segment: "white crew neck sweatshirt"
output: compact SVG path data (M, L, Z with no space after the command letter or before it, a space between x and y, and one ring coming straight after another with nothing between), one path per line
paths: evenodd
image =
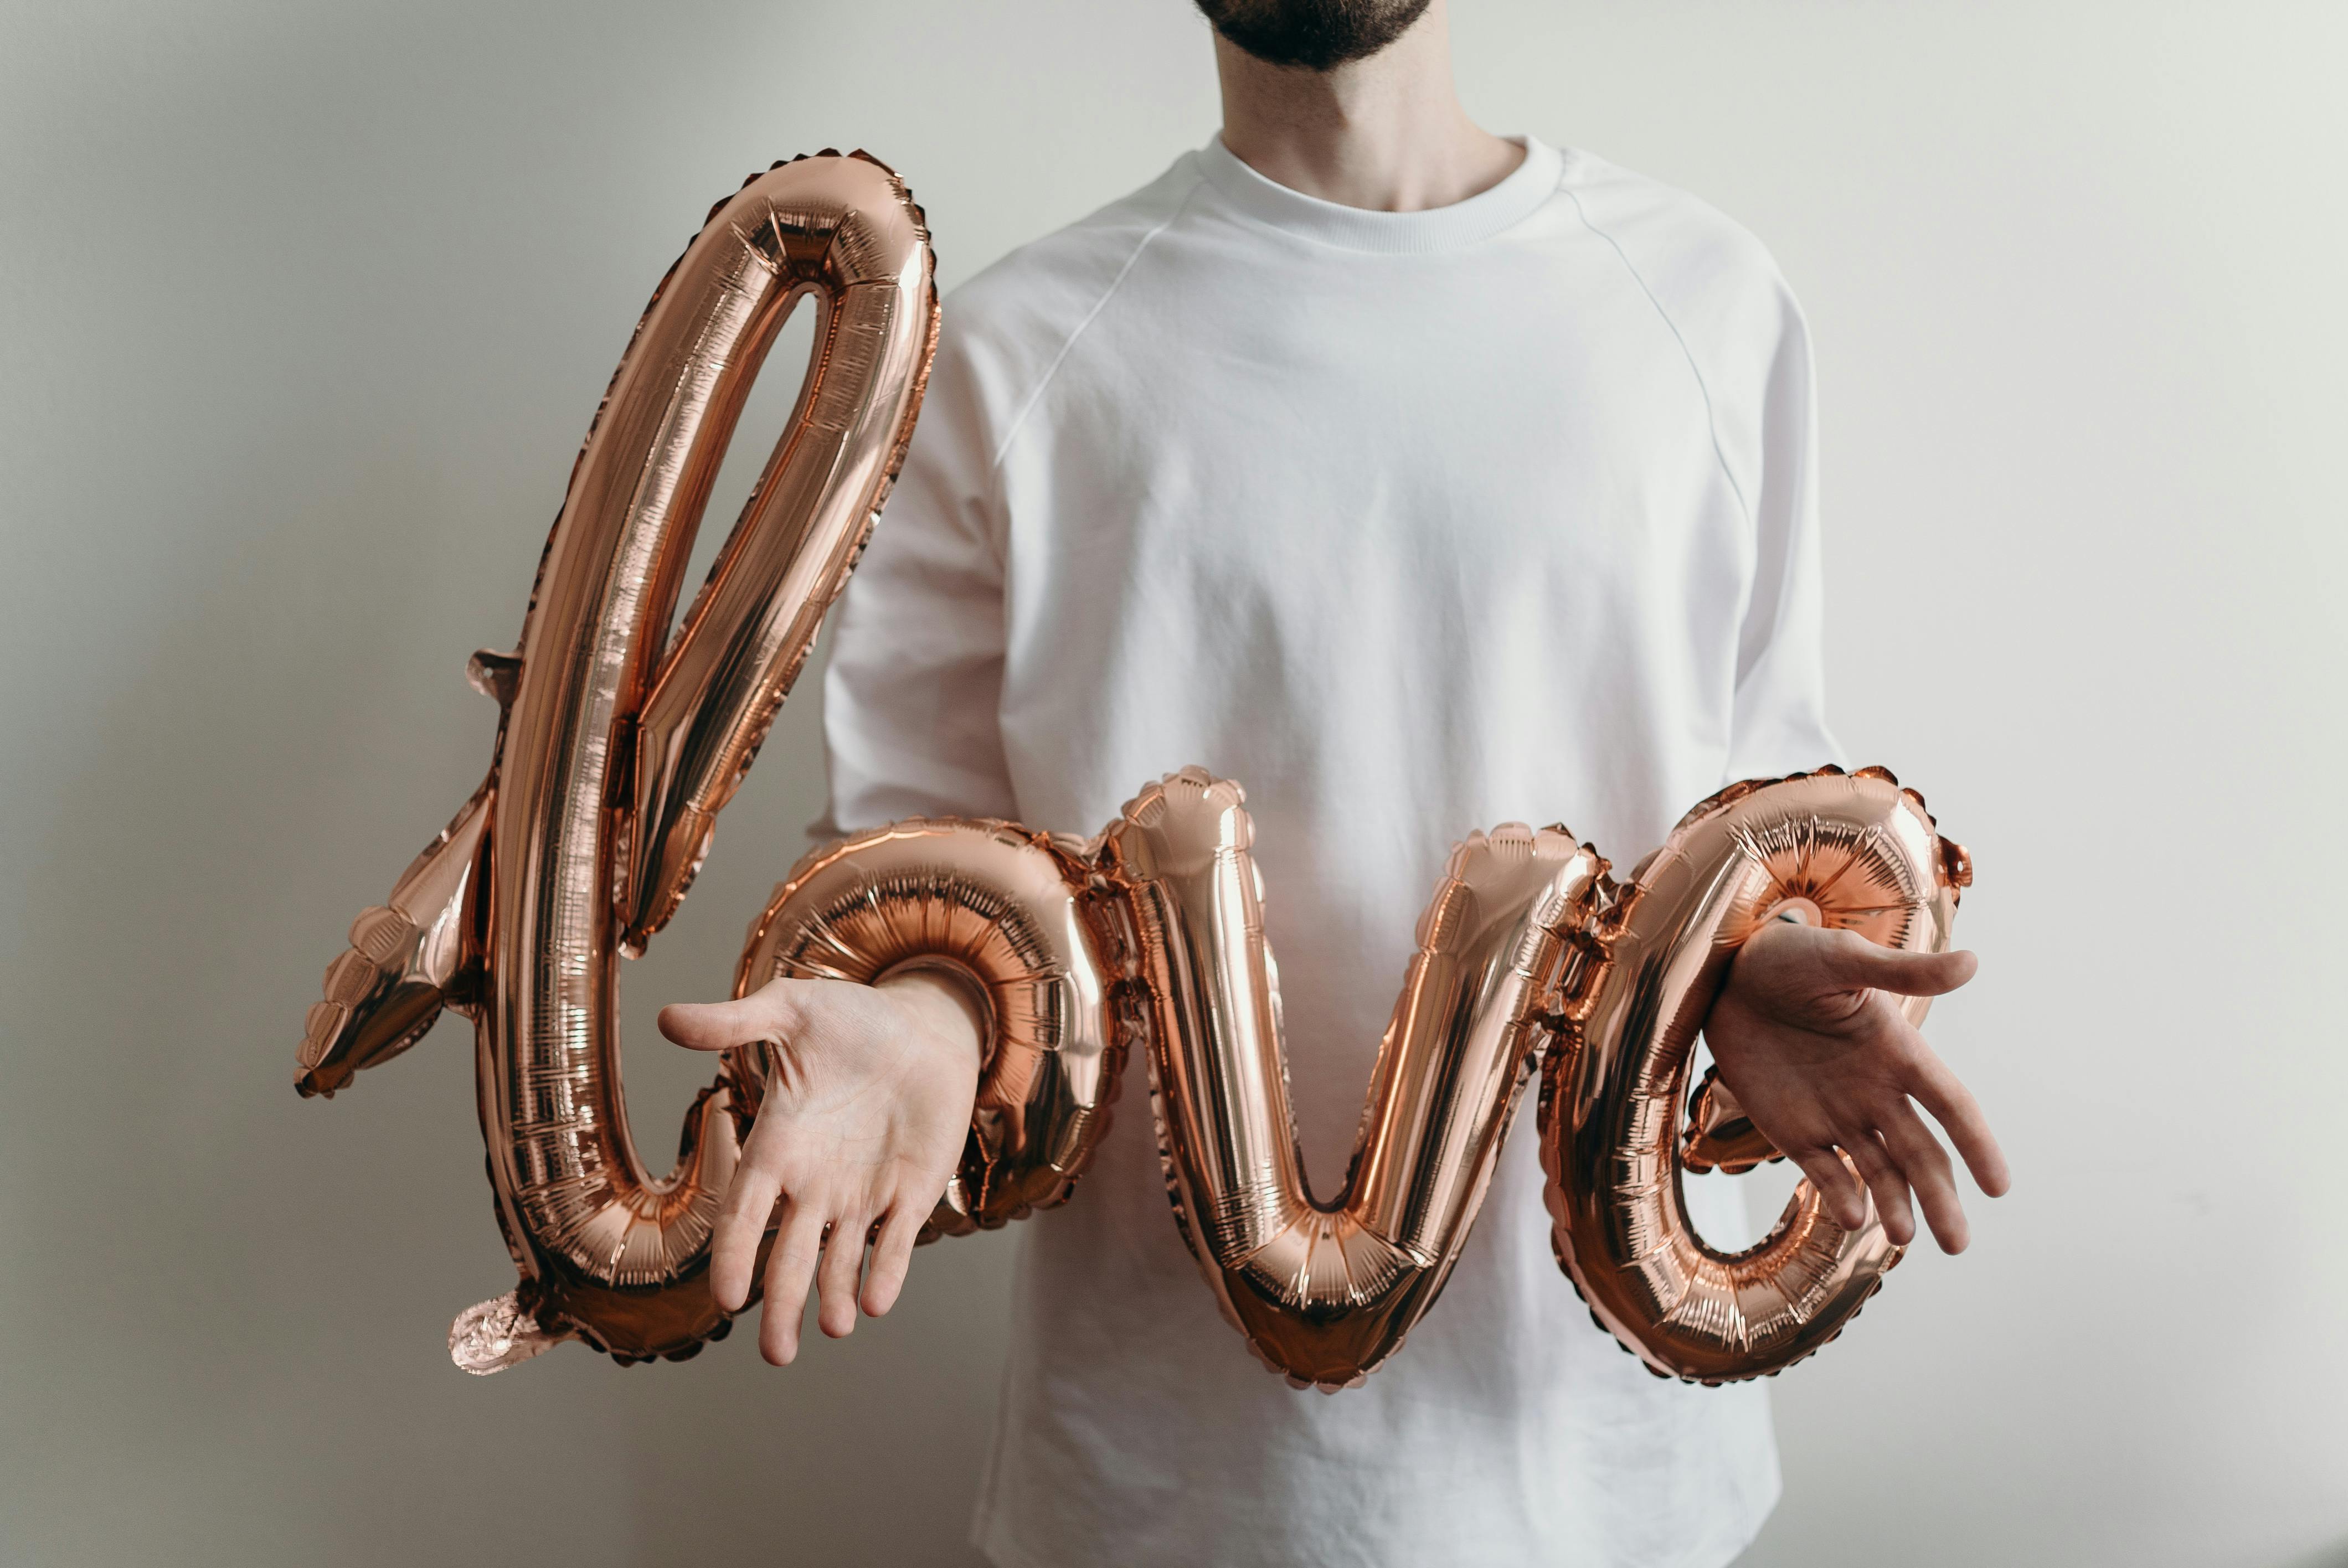
M1146 782L1192 763L1243 783L1255 818L1301 1140L1318 1193L1337 1190L1419 913L1456 839L1506 821L1564 822L1627 868L1688 808L1730 779L1812 768L1838 755L1822 721L1809 348L1798 310L1762 247L1699 201L1588 157L1529 141L1517 170L1457 206L1400 215L1342 208L1269 182L1213 142L1134 195L998 262L950 297L930 393L901 482L848 593L825 687L833 815L819 835L918 814L994 815L1090 835ZM1402 1351L1362 1388L1331 1396L1287 1388L1220 1318L1169 1213L1137 1061L1095 1165L1068 1204L1022 1225L1010 1358L976 1540L1004 1568L1723 1564L1752 1537L1778 1490L1764 1389L1658 1382L1594 1325L1550 1255L1529 1095L1457 1271ZM1691 1196L1730 1230L1735 1193L1693 1184Z

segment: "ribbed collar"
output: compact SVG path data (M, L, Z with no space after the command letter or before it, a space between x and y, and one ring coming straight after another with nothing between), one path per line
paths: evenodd
M1527 153L1518 167L1495 186L1456 204L1421 211L1392 212L1351 207L1311 197L1267 179L1230 152L1218 136L1195 154L1204 177L1214 190L1250 219L1334 245L1366 251L1427 253L1476 244L1524 220L1554 194L1563 173L1565 155L1529 136L1517 138Z

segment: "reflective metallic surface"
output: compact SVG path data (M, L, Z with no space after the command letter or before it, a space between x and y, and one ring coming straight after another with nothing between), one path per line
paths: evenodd
M675 456L668 508L697 518L766 350L798 299L811 299L819 312L814 354L794 414L736 526L650 683L633 723L633 814L624 898L630 945L639 945L675 912L707 849L716 816L738 786L812 645L823 615L844 584L906 451L934 343L936 315L928 237L920 213L880 164L828 158L789 165L714 214L710 292L695 330L738 334L719 357L715 342L692 345L697 366L680 360L671 372L712 376L698 419L714 425L715 440L696 441L668 406L654 411L637 436ZM664 555L644 589L666 616L686 554ZM643 477L615 470L614 485L636 486Z
M1961 848L1940 837L1921 799L1880 768L1849 775L1832 769L1770 783L1735 784L1696 807L1622 887L1606 886L1591 934L1606 961L1570 1005L1574 1025L1544 1068L1540 1132L1558 1256L1597 1319L1659 1374L1714 1383L1776 1372L1836 1337L1900 1258L1874 1212L1854 1231L1836 1225L1806 1180L1764 1242L1731 1256L1706 1245L1689 1225L1681 1187L1680 1108L1694 1040L1739 944L1784 907L1892 948L1943 951L1970 866ZM1715 1083L1699 1106L1698 1159L1729 1167L1768 1156L1768 1147Z
M924 1233L925 1239L994 1227L1066 1200L1105 1129L1128 1046L1148 1028L1140 991L1122 977L1122 915L1079 855L1011 824L916 819L853 836L808 856L792 872L752 929L735 987L740 997L778 978L827 978L867 984L914 965L942 969L968 984L988 1022L987 1055L963 1162ZM764 1062L739 1062L740 1081L764 1081Z
M988 1020L987 1057L964 1158L925 1234L968 1234L1066 1200L1103 1132L1125 1056L1146 1047L1159 1149L1177 1219L1220 1307L1261 1358L1300 1386L1351 1387L1390 1357L1438 1295L1468 1235L1524 1081L1544 1061L1540 1132L1558 1257L1599 1320L1658 1373L1714 1382L1773 1373L1833 1338L1900 1255L1873 1215L1852 1232L1833 1225L1806 1182L1764 1243L1732 1256L1707 1246L1687 1224L1680 1171L1747 1168L1776 1154L1722 1083L1707 1079L1681 1123L1691 1048L1738 945L1779 915L1844 927L1894 948L1944 949L1970 862L1887 772L1823 773L1733 786L1694 809L1624 886L1563 829L1506 825L1458 845L1434 895L1379 1054L1345 1189L1324 1204L1306 1188L1291 1112L1274 967L1241 788L1192 768L1147 788L1086 845L998 822L914 821L857 835L802 860L751 931L736 994L783 975L870 982L915 966L965 982ZM296 1086L327 1095L414 1042L448 1006L477 1020L479 1104L500 1224L522 1278L514 1291L463 1313L448 1337L458 1365L487 1374L577 1337L623 1360L689 1356L728 1327L706 1282L711 1229L768 1072L763 1050L733 1051L689 1113L676 1167L652 1176L628 1134L615 1033L617 968L672 916L870 528L910 438L935 341L936 309L922 214L883 165L829 153L777 167L720 206L654 295L592 427L540 569L518 652L477 654L469 673L502 713L490 777L380 906L361 914L305 1022ZM675 639L666 637L695 528L749 388L788 310L804 297L821 316L796 414Z
M418 856L396 884L386 904L363 911L349 930L350 947L327 968L324 999L310 1009L297 1058L297 1084L303 1094L333 1093L360 1071L397 1055L428 1030L445 1007L469 1008L479 979L486 934L480 922L487 905L477 896L484 865L494 781L483 784L442 834Z
M1783 1160L1784 1154L1755 1126L1732 1091L1718 1079L1716 1067L1709 1067L1690 1099L1687 1124L1679 1156L1683 1169L1701 1174L1717 1169L1731 1174L1745 1173L1763 1163Z
M1177 1220L1221 1308L1262 1361L1300 1386L1352 1387L1392 1355L1439 1292L1474 1223L1520 1088L1545 1055L1541 1132L1559 1258L1599 1321L1658 1372L1714 1383L1776 1372L1833 1337L1900 1256L1874 1217L1848 1233L1828 1220L1807 1182L1763 1244L1732 1256L1707 1246L1687 1223L1681 1170L1746 1170L1776 1153L1716 1079L1698 1091L1684 1142L1680 1110L1693 1044L1735 950L1765 920L1789 916L1852 930L1890 947L1943 950L1970 863L1939 835L1920 798L1879 768L1738 784L1698 806L1625 885L1564 830L1507 825L1458 845L1419 924L1419 943L1380 1050L1345 1190L1325 1204L1308 1191L1290 1109L1275 966L1264 936L1251 826L1239 785L1191 768L1147 788L1084 849L1005 824L916 820L841 842L803 861L753 932L736 994L782 974L870 981L912 963L943 965L986 1000L992 1040L968 1155L932 1231L956 1235L1062 1201L1100 1133L1120 1058L1146 1044L1159 1146ZM736 1081L755 1084L763 1071L744 1061Z
M304 1033L297 1086L325 1093L415 1039L446 1004L477 1018L479 1109L500 1223L523 1279L508 1313L490 1302L458 1321L451 1353L474 1371L512 1363L515 1347L574 1335L623 1359L689 1355L726 1326L705 1280L710 1228L747 1127L746 1089L729 1067L690 1112L678 1166L655 1179L639 1158L625 1121L616 1033L617 965L672 914L706 849L714 817L739 782L870 528L910 436L935 340L936 310L923 218L893 175L875 159L829 154L777 166L720 205L656 292L603 398L541 565L518 652L476 659L474 681L499 700L503 718L491 777L458 823L411 868L386 907L362 916ZM675 642L666 636L697 525L750 386L786 315L801 298L819 310L815 348L795 414Z
M1439 1292L1468 1235L1521 1087L1546 1044L1545 1017L1574 960L1570 927L1603 864L1563 832L1508 825L1458 845L1419 924L1419 945L1381 1046L1347 1185L1331 1203L1317 1203L1306 1186L1289 1102L1274 973L1261 919L1262 891L1240 787L1191 769L1143 791L1106 835L1103 863L1129 898L1142 970L1155 1005L1153 1102L1169 1186L1183 1232L1221 1307L1264 1362L1297 1384L1335 1389L1358 1383L1395 1351Z

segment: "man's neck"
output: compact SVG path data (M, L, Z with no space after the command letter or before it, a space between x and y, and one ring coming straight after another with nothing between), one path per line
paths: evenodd
M1457 98L1453 80L1445 0L1436 0L1416 25L1378 55L1324 72L1271 66L1215 36L1224 118L1221 135L1226 149L1258 172L1281 185L1327 201L1375 210L1414 211L1452 205L1499 182L1522 161L1522 149L1474 125Z

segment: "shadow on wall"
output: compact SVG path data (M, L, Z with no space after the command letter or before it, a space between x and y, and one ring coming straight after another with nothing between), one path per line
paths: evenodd
M2343 1538L2305 1555L2293 1558L2285 1563L2277 1564L2275 1568L2348 1568L2348 1538Z

